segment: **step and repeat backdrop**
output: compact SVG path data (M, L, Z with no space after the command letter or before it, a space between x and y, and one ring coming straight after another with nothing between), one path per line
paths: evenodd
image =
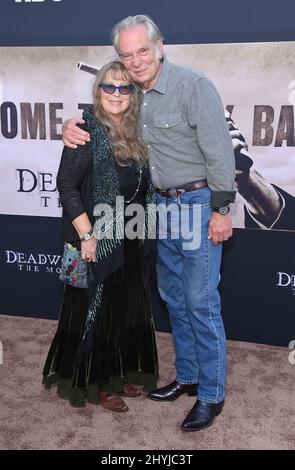
M171 21L165 14L165 1L161 10L151 3L148 11L131 2L112 13L108 2L55 0L5 1L1 4L0 63L0 225L0 270L1 282L0 313L57 319L63 286L59 279L62 246L61 211L56 184L56 175L63 146L61 139L61 125L68 117L80 116L84 107L90 103L95 70L116 57L109 39L111 26L127 14L149 13L166 33L166 51L170 61L203 71L218 87L225 109L225 116L230 123L237 168L237 199L231 210L235 229L233 238L224 245L221 288L225 326L228 338L287 346L295 337L295 144L294 121L295 87L295 43L286 23L284 30L266 28L262 42L254 21L237 32L237 23L224 24L215 32L209 20L209 11L202 11L208 25L206 30L200 14L197 26L192 22L187 11L171 11ZM170 330L165 307L155 292L154 312L157 328L163 331ZM272 2L265 2L268 6L268 16L272 11ZM197 13L195 3L188 1L189 6ZM246 13L252 18L250 7Z

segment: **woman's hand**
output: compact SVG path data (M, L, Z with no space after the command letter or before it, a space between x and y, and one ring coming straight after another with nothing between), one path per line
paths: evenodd
M83 239L84 235L88 235L88 234L92 233L92 226L88 216L86 212L84 212L72 221L73 225L79 236L81 240L81 255L82 259L91 262L96 262L96 246L97 240L95 236L93 236L87 240Z
M93 237L86 241L81 241L81 253L82 259L86 260L88 262L96 262L96 252L97 240L94 235Z

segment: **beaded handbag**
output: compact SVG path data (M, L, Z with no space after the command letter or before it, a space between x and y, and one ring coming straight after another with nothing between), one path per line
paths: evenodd
M64 250L62 260L60 278L64 283L73 287L82 288L88 288L90 279L89 278L89 265L91 264L81 258L81 252L75 248L69 243L64 243Z

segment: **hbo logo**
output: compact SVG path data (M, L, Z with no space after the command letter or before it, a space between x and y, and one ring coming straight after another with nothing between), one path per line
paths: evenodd
M23 3L21 2L25 3L38 2L43 2L46 0L15 0L16 3ZM58 2L63 1L61 0L53 0L51 1Z

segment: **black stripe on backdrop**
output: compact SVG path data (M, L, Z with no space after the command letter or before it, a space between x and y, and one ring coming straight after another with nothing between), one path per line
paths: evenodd
M101 45L110 45L110 30L115 23L128 15L147 14L153 17L165 35L165 43L172 44L246 42L280 41L295 40L295 30L294 26L295 0L253 0L230 2L215 0L187 0L181 1L159 0L131 0L111 2L106 0L1 0L0 13L0 46Z

